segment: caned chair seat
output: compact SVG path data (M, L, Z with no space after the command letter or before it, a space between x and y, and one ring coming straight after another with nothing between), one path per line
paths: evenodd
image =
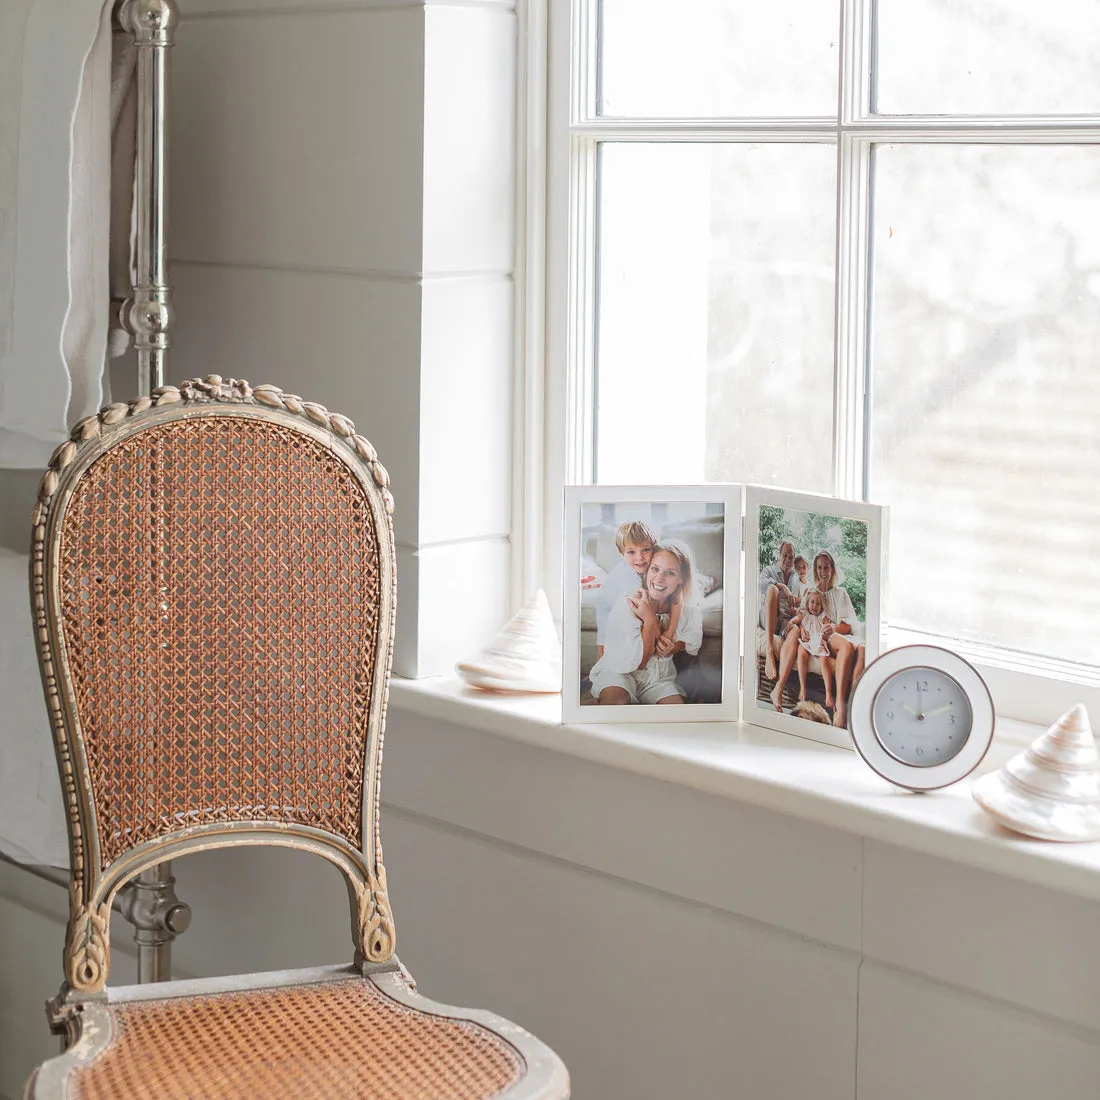
M253 988L206 982L167 983L112 991L109 1003L84 1006L83 1041L41 1068L31 1088L80 1100L215 1100L262 1097L266 1100L406 1100L479 1100L545 1094L529 1090L537 1082L544 1090L560 1072L530 1034L491 1015L439 1005L419 997L399 970L364 977L345 969L249 976Z
M31 587L40 664L67 811L71 860L70 903L61 991L49 1007L51 1026L66 1036L67 1050L35 1071L26 1093L32 1098L369 1098L373 1100L568 1100L568 1073L553 1051L525 1031L490 1013L435 1005L414 992L395 954L396 932L379 832L382 747L396 612L396 564L389 479L373 448L348 419L278 389L210 375L89 416L57 450L40 484L34 517ZM264 844L291 847L327 858L344 874L351 911L352 964L345 967L113 989L108 987L111 904L122 884L163 861L217 848Z

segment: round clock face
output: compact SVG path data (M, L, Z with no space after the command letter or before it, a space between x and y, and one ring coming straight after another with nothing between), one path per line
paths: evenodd
M953 677L936 668L915 665L895 673L884 682L875 695L871 715L875 736L886 752L902 763L917 767L931 767L953 759L966 744L973 722L973 716L969 700L963 689Z
M869 664L854 689L849 711L849 727L854 746L872 770L891 782L914 791L932 791L962 779L980 763L992 740L995 716L989 691L978 672L963 658L938 646L912 645L890 650Z

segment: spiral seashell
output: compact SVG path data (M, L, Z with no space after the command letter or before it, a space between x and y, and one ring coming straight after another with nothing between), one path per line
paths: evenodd
M973 796L981 807L1003 825L1027 836L1056 841L1082 841L1100 839L1100 757L1085 707L1079 704L1065 714L1025 751L1010 759L1003 768L976 781L972 789Z
M545 592L540 590L510 619L489 644L472 657L455 665L457 676L472 686L486 691L555 693L561 691L561 653L560 644Z

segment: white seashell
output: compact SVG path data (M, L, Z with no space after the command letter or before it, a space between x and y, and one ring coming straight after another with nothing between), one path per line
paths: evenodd
M1000 771L988 774L974 783L972 790L975 800L1000 823L1027 836L1056 841L1083 841L1100 839L1100 757L1085 707L1079 704L1064 715L1024 752L1010 759Z
M467 683L482 690L504 692L534 692L555 693L561 691L561 648L545 593L540 590L514 615L489 644L472 657L455 665L456 674Z

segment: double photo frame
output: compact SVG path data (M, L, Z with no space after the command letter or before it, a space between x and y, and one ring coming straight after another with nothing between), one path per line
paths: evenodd
M847 706L863 667L879 654L883 617L886 509L863 502L754 486L712 484L703 486L588 486L566 488L563 638L563 720L567 722L679 722L734 718L832 744L847 744Z

